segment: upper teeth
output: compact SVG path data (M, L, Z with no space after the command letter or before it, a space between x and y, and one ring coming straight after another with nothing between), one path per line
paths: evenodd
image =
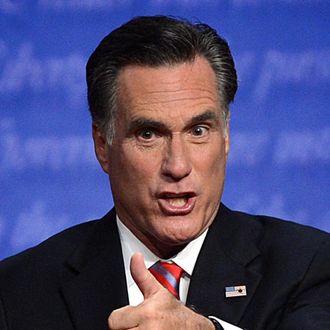
M187 200L186 198L180 197L178 198L172 198L168 199L169 203L174 206L184 206L186 204Z

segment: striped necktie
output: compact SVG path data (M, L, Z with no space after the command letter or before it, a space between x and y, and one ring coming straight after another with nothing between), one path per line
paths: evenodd
M174 263L171 263L159 261L152 265L149 269L149 270L158 281L167 289L178 299L180 300L179 295L179 285L180 279L184 272L182 268Z

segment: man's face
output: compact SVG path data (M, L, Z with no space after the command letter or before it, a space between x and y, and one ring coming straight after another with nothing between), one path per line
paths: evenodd
M123 223L151 250L160 257L168 257L179 251L189 242L205 231L212 222L219 205L223 189L226 162L229 146L229 141L225 131L223 112L217 90L215 75L205 58L197 58L194 62L154 68L142 66L128 66L121 71L118 78L118 110L115 122L115 134L112 145L106 144L98 129L94 127L94 137L97 156L105 172L109 174L116 211Z

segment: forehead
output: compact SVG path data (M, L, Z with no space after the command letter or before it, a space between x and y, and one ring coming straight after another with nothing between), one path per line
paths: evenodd
M197 57L193 62L157 67L151 67L131 65L124 68L120 73L118 77L118 100L119 111L126 116L133 117L142 115L157 116L162 114L175 117L183 113L188 115L190 112L192 116L201 109L218 111L221 104L219 98L217 87L215 74L208 62L202 57Z

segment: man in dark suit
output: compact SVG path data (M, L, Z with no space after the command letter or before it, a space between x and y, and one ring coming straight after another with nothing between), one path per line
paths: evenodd
M229 105L233 100L237 87L235 66L227 43L208 26L165 17L141 17L134 19L108 35L95 50L87 64L88 98L93 121L93 133L96 155L104 171L109 175L115 208L101 220L89 222L64 231L36 247L3 262L0 267L0 329L21 329L205 329L330 329L330 245L328 233L263 216L252 216L230 210L220 203L229 148Z

